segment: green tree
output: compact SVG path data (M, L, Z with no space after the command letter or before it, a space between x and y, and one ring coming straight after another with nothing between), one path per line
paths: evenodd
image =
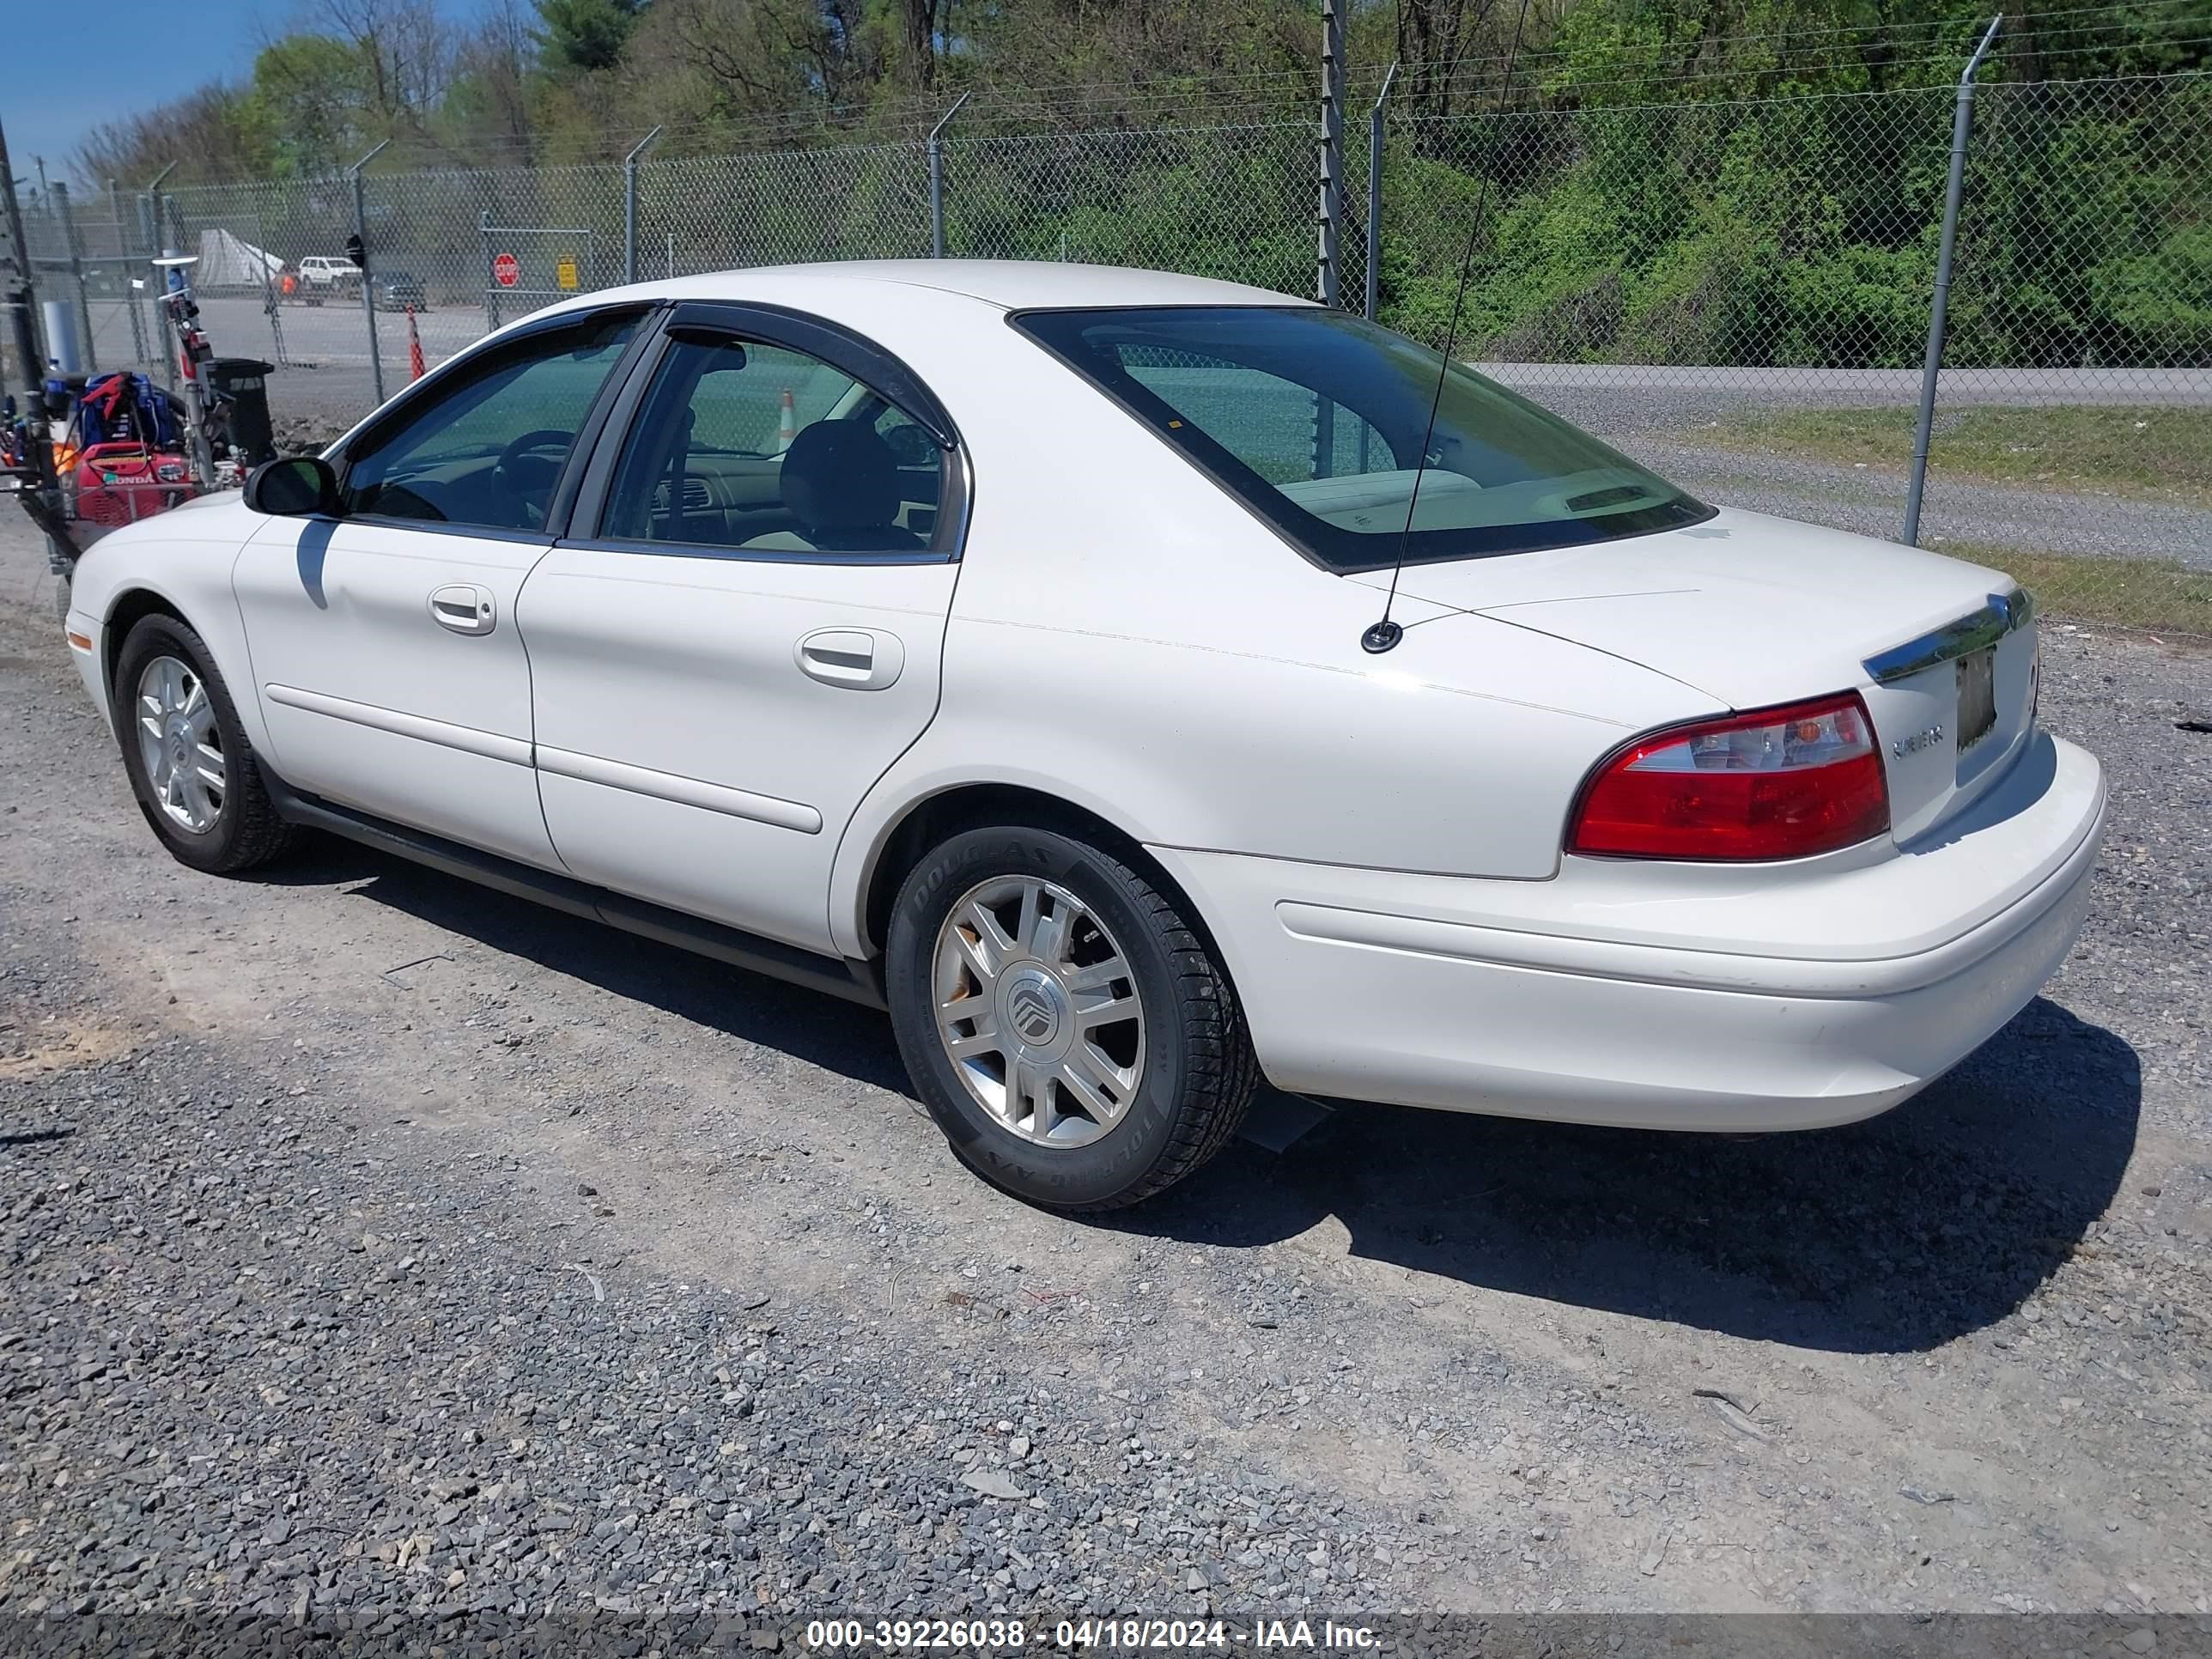
M264 47L255 58L249 100L272 137L274 172L295 176L326 173L343 165L368 145L362 137L368 123L369 80L361 52L351 43L323 34L301 33L284 36Z
M641 9L641 0L538 0L537 9L542 24L537 33L543 64L555 74L586 74L610 70L618 64Z

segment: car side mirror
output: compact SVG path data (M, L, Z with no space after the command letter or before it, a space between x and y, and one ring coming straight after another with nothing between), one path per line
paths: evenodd
M336 473L327 462L317 456L299 456L273 459L257 466L249 475L244 488L245 503L254 512L274 516L337 515L340 506Z

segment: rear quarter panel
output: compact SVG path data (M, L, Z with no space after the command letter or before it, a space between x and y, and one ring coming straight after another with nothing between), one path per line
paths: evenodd
M974 480L971 523L947 631L939 716L863 802L841 848L831 896L831 928L846 951L867 949L862 913L870 872L890 833L916 802L966 783L1029 787L1085 807L1142 842L1401 870L1540 879L1556 871L1564 817L1577 787L1596 760L1637 730L1713 711L1710 696L1647 669L1528 630L1401 598L1404 642L1382 657L1363 652L1358 636L1381 611L1378 593L1311 565L1129 416L1004 324L886 337L943 397L969 448Z

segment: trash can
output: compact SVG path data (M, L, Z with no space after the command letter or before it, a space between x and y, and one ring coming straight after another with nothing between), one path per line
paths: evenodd
M264 379L275 367L266 362L247 358L215 358L206 367L210 386L217 400L227 408L230 441L248 466L275 459L274 433Z

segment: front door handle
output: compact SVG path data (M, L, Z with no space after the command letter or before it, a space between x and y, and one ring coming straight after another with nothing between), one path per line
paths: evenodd
M472 584L454 584L439 587L429 595L429 613L441 626L457 633L473 635L488 635L495 630L496 617L493 598L489 591Z
M794 657L800 670L821 683L846 689L870 690L886 689L896 681L903 669L904 648L897 637L879 631L845 629L817 629L799 640Z

